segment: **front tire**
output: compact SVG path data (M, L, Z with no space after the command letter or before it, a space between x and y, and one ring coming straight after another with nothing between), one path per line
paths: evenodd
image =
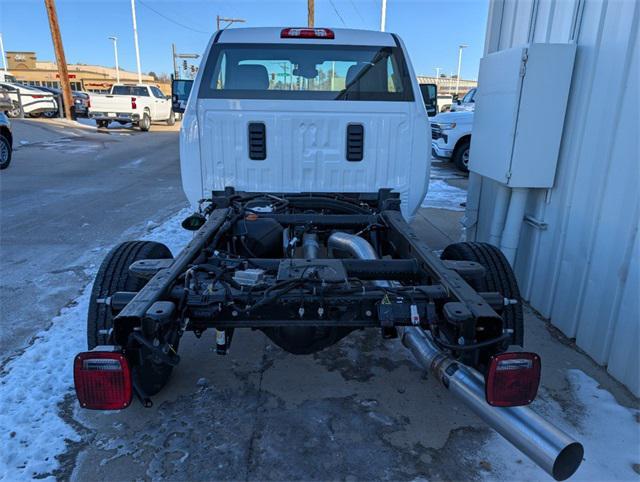
M142 118L139 122L139 126L140 130L144 132L148 132L150 130L151 124L151 119L148 113L144 113Z
M510 344L523 346L524 333L523 318L523 308L519 288L513 270L501 251L496 247L487 243L465 242L452 244L446 247L441 256L442 260L456 260L477 262L486 268L485 277L469 283L477 292L500 292L504 298L518 301L505 307L502 312L502 317L504 321L504 327L514 331Z
M468 172L469 160L470 144L470 140L465 140L458 145L453 153L452 160L458 169L463 172Z
M8 168L10 164L12 156L12 148L8 138L4 135L0 133L0 170Z
M120 244L110 251L101 265L95 279L90 298L87 322L87 343L89 351L99 345L106 345L111 343L109 331L113 328L113 318L111 309L104 301L115 292L122 291L140 291L146 284L148 280L137 277L129 272L129 267L133 262L143 259L171 259L172 255L169 249L163 244L149 241L129 241ZM140 363L133 365L133 375L145 394L150 396L158 393L169 380L172 370L172 366L155 362L141 350ZM177 352L177 342L175 348Z

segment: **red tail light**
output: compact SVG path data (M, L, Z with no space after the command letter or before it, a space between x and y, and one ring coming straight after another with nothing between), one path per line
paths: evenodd
M504 353L491 357L488 370L485 378L486 400L491 406L506 407L526 405L534 400L539 386L541 370L541 359L536 353L521 352L523 353Z
M280 38L303 38L312 39L310 38L319 39L334 39L335 35L333 31L329 29L325 28L286 28L281 31Z
M90 96L87 100L87 108L90 108L91 107L91 103Z
M74 362L74 380L77 398L83 408L101 410L114 410L126 408L130 405L132 398L132 387L131 374L128 362L124 355L119 351L111 352L96 351L92 352L84 352L77 355Z
M136 109L137 107L136 101L136 97L131 97L131 107L132 109Z
M37 99L44 98L44 95L32 95L30 96L34 99Z

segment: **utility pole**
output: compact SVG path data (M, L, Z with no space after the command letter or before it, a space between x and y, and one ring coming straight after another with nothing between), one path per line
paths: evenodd
M8 71L3 42L2 35L0 32L0 53L2 57L3 65L5 73L6 72Z
M458 66L457 70L456 87L455 91L456 95L457 95L459 91L460 77L461 68L462 54L462 50L468 46L466 45L463 44L459 45L459 51Z
M441 68L439 67L435 67L434 69L436 72L436 79L439 79L440 77L440 72Z
M119 62L118 63L117 37L113 36L111 36L107 38L113 41L113 43L115 60L116 78L116 83L120 83Z
M138 41L137 26L135 4L135 0L131 0L132 17L133 23L134 40L136 56L137 67L138 79L138 83L142 85L142 77L140 59L139 46Z
M56 10L54 0L45 0L45 5L47 12L54 48L60 81L61 86L65 117L70 120L73 120L72 112L71 108L73 104L73 101L69 79L67 65L62 42Z
M195 59L199 58L200 54L195 54L183 53L181 54L176 52L175 44L172 43L172 53L173 59L174 75L174 79L178 79L183 77L180 75L177 63L177 59L190 59ZM184 60L184 65L185 75L187 69L186 65L186 60Z
M314 27L315 9L314 0L308 0L308 27Z
M381 15L381 25L380 30L385 33L386 25L386 12L387 0L382 0Z
M247 21L246 20L239 18L228 18L222 17L219 15L217 15L216 20L217 24L216 25L216 29L217 31L221 30L220 26L222 21L223 22L227 22L227 26L226 24L222 29L223 30L229 27L234 23L244 23Z

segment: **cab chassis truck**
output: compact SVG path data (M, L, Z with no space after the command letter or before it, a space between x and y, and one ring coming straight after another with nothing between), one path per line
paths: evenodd
M191 242L174 258L166 245L148 241L128 241L112 249L100 267L91 295L87 326L88 350L75 356L74 367L76 394L83 409L118 410L129 406L135 396L147 408L180 362L178 348L181 337L190 330L198 337L206 330L215 330L218 354L227 354L237 328L260 330L278 346L293 354L311 354L334 344L355 330L378 329L384 338L399 338L420 364L464 404L554 478L563 481L575 472L583 459L582 445L526 407L536 396L540 378L540 357L534 353L508 350L511 345L523 345L523 308L513 270L498 248L484 243L467 242L451 244L438 257L408 224L428 185L429 126L423 101L403 44L394 34L348 30L254 28L218 32L212 39L186 105L173 107L185 111L181 133L181 165L184 190L198 210L184 220L183 228L195 231ZM387 157L384 163L402 167L397 175L379 174L370 159L383 151L369 146L381 122L390 130L400 117L396 134L412 146L405 159ZM313 147L325 150L309 165L319 190L305 190L305 175L293 170L289 176L269 176L274 163L286 158L276 139L301 148L295 153L304 159ZM301 82L285 84L269 79L268 62L287 56ZM348 61L343 83L320 84L319 68ZM359 181L348 173L363 166L373 177L374 190L356 190ZM211 137L222 148L215 163L207 148ZM322 172L338 168L343 180L326 182ZM329 136L317 143L323 131L345 131L346 139ZM255 169L265 169L266 175L255 176ZM303 141L287 138L299 132Z

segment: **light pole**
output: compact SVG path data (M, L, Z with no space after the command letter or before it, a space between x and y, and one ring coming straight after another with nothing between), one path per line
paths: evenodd
M439 67L435 67L434 69L436 72L436 84L438 84L439 83L440 73L441 68Z
M8 71L7 66L4 48L2 37L2 34L0 34L0 54L2 57L4 71L6 72Z
M386 27L386 10L387 0L382 0L381 13L381 25L380 29L383 33L384 32Z
M456 83L456 88L455 92L457 96L459 90L460 78L461 66L462 54L462 50L467 47L469 46L462 44L459 47L458 65Z
M134 41L136 56L137 67L138 79L138 83L142 85L142 78L140 61L140 57L138 41L137 26L135 4L135 0L131 0L132 17L133 23Z
M114 53L115 60L116 78L116 83L120 83L119 62L118 63L117 37L113 36L111 36L107 38L113 41Z

